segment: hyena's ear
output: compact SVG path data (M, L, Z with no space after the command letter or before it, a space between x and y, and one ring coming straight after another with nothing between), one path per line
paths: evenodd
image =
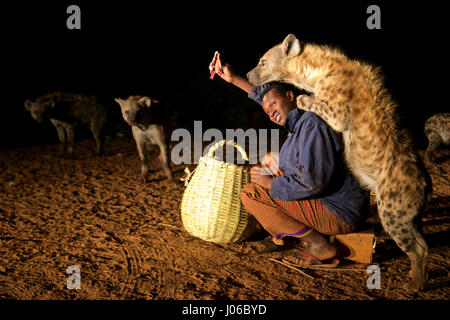
M148 97L143 96L145 97L140 98L138 101L138 102L143 104L147 107L150 107L153 101L154 102L156 101Z
M125 100L124 100L120 98L114 98L115 102L116 101L121 107L122 105Z
M284 40L281 47L282 47L282 51L284 55L288 58L291 58L300 54L301 50L301 47L300 42L296 37L295 35L291 34L289 34Z
M32 102L30 100L26 100L24 103L25 109L28 111L30 111L32 106Z

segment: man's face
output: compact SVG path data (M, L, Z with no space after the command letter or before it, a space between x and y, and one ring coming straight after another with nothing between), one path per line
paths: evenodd
M283 126L289 113L296 108L294 101L294 95L290 90L285 93L281 93L277 88L272 88L265 94L262 100L262 106L265 112L269 117L271 121L281 126Z

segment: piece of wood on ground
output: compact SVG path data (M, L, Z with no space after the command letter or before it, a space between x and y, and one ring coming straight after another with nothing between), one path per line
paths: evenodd
M302 271L295 267L281 261L271 258L268 259L270 260L285 266L298 272L307 277L311 279L313 279L315 278L311 276Z
M373 228L355 233L353 233L338 235L334 236L334 243L342 250L346 252L343 257L344 259L352 261L358 263L371 264L373 255L376 242L376 239Z

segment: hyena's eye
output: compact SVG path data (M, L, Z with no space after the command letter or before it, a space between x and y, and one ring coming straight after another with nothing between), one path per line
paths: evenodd
M260 65L263 66L267 63L266 62L265 60L260 60Z

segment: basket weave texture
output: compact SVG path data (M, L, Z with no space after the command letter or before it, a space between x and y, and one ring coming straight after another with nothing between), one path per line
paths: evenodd
M194 171L185 190L181 204L181 215L183 224L186 230L192 235L207 241L219 243L227 243L245 240L257 229L258 223L252 216L248 214L242 204L240 197L241 190L249 181L249 171L246 166L227 163L213 158L215 151L225 144L233 145L241 154L244 159L248 160L247 155L243 149L232 141L222 140L213 146L205 157L200 157L198 165Z

